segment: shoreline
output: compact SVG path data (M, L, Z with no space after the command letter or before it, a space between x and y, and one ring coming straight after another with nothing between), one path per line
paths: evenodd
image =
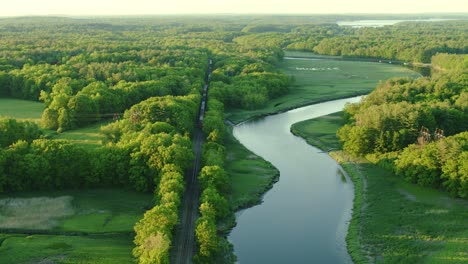
M353 205L350 216L345 221L346 234L345 237L346 249L352 260L355 263L369 262L369 258L363 254L364 250L361 243L361 225L360 218L365 207L366 202L367 182L365 176L359 170L356 163L352 161L352 158L340 149L330 150L326 144L319 141L312 141L304 137L296 130L292 129L294 124L290 128L290 132L294 135L303 139L309 145L323 151L323 153L327 155L337 163L338 167L345 177L351 181L353 185ZM311 119L307 119L296 123L297 124Z
M364 250L361 242L361 225L360 218L365 207L366 202L367 182L365 176L359 170L356 163L352 161L352 158L340 149L329 150L327 146L317 141L312 141L305 138L297 131L292 129L291 125L290 131L292 134L303 139L309 145L323 151L323 153L327 155L337 163L338 167L345 177L351 181L353 185L353 204L350 216L345 221L346 234L345 237L346 249L352 260L355 263L369 262L368 256L363 255Z
M345 245L346 251L354 263L358 263L359 256L356 256L356 252L360 253L363 251L358 251L359 247L351 247L350 244L355 244L355 238L350 238L349 234L352 228L360 223L356 222L360 215L354 213L361 210L361 203L357 202L362 200L362 185L357 184L357 182L360 178L355 177L349 170L332 155L336 151L328 152L324 145L321 147L304 140L309 145L317 148L325 153L336 162L340 170L345 176L349 180L352 182L353 194L353 205L351 211L344 221L343 226L346 231L343 238ZM238 213L263 203L263 198L269 190L273 188L275 183L279 181L280 175L278 170L277 175L272 175L268 184L265 188L259 190L259 192L251 196L249 201L244 204L240 205L233 209L235 216L232 225L226 225L224 230L222 230L225 237L227 238L232 230L237 224L236 219ZM262 118L309 106L312 105L336 100L345 99L368 94L369 93L362 93L364 94L340 97L332 99L325 99L280 110L272 113L256 115L249 118L236 124L227 118L225 122L229 127L231 131L235 126ZM301 137L291 130L289 132L295 136ZM235 138L238 144L243 145ZM306 122L307 119L301 120ZM235 136L230 132L232 137Z
M364 96L370 93L368 92L364 92L366 93L356 93L348 96L342 96L318 100L290 107L273 112L267 113L257 114L250 117L237 123L227 118L225 120L229 125L233 127L248 122L257 120L266 117L274 115L283 113L305 107L310 106L315 104L324 103L337 100L346 99L359 96Z

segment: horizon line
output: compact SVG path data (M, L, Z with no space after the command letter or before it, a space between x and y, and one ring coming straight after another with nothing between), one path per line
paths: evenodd
M215 16L231 16L235 15L240 16L300 16L324 16L331 15L340 16L363 15L399 15L403 16L420 15L464 15L468 16L468 12L450 11L446 12L426 12L404 13L396 13L390 12L386 13L374 12L370 12L331 13L254 13L256 12L249 13L245 12L221 13L182 13L159 13L149 14L145 13L137 14L34 14L12 15L0 15L0 18L13 18L36 17L59 17L63 18L86 17L133 17L142 16L146 17L157 16L188 16L204 16L208 15Z

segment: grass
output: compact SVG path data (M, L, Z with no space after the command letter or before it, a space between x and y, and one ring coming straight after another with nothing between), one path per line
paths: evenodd
M327 151L340 148L340 144L336 134L337 129L344 125L342 117L343 112L338 112L333 114L321 117L314 119L302 121L294 124L291 128L291 132L295 135L299 136L305 139L308 143L317 147L324 151Z
M21 120L28 120L38 122L40 122L43 111L45 107L44 104L39 102L7 98L0 98L0 116L13 118Z
M44 109L44 104L39 102L7 98L0 98L0 117L9 117L21 120L25 120L34 121L40 125L42 113ZM67 131L61 133L51 130L44 130L46 135L52 139L66 139L85 147L93 148L101 145L103 137L100 133L100 127L109 124L113 120L107 120L85 127Z
M94 148L102 145L102 141L104 137L100 132L100 127L109 124L113 120L106 120L86 127L70 130L60 133L51 130L47 130L47 133L50 139L63 139L68 140L84 147L90 148Z
M132 242L133 236L124 235L114 236L70 236L29 235L0 235L0 263L75 263L88 264L100 263L104 264L125 263L134 263L132 255L133 242Z
M229 109L226 114L227 118L235 123L241 122L257 116L261 116L276 113L306 105L319 102L365 94L373 90L380 80L386 80L390 78L400 76L419 77L419 74L403 67L394 65L379 63L352 61L344 61L334 60L286 59L281 63L280 67L286 74L293 77L296 80L290 88L290 92L284 96L269 101L263 109L253 110Z
M33 192L10 194L4 194L0 196L0 217L13 217L16 223L14 227L5 225L12 222L0 221L0 228L9 233L0 235L0 263L133 263L132 251L133 247L133 228L136 222L142 218L143 214L153 203L151 194L143 194L132 191L112 189L93 189L91 190L79 190L46 192ZM25 235L25 231L29 233L42 233L33 235Z
M250 151L237 141L231 133L229 133L225 144L227 153L226 168L231 181L231 189L230 203L235 210L248 207L257 204L261 202L261 198L264 193L271 188L274 183L279 179L279 172L273 165Z
M296 51L285 51L285 56L287 57L291 57L310 58L321 58L328 59L326 58L335 59L341 59L344 57L340 56L323 55L312 53L314 52Z
M125 190L111 189L94 189L90 190L83 190L44 192L33 192L4 195L0 196L0 221L0 229L9 229L48 230L58 232L84 232L89 233L112 232L132 232L134 224L141 218L147 207L152 206L152 195Z
M347 238L348 250L356 263L468 263L468 226L466 220L468 216L468 204L466 200L456 199L441 191L422 187L408 183L396 176L392 172L377 166L362 158L360 159L352 158L341 151L330 153L342 166L353 180L355 188L353 215L349 228ZM299 133L310 136L317 132L313 130L306 130L316 125L321 132L326 131L333 134L333 129L325 127L320 120L316 122L307 121L305 125L296 128L305 128ZM322 122L328 118L321 118Z

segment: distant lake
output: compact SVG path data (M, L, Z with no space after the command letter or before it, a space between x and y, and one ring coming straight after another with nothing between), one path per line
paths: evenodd
M400 22L414 21L419 22L431 22L442 21L453 20L451 19L409 19L407 20L367 20L345 21L337 21L336 23L340 26L350 26L354 28L371 27L381 27L389 25L393 25Z

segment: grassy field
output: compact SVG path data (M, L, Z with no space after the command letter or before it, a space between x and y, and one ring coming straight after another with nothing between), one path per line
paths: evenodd
M0 116L14 118L22 120L29 120L33 121L40 122L43 110L45 108L43 103L39 102L30 101L17 99L5 98L0 98Z
M265 108L257 110L249 110L231 109L227 111L226 115L228 119L236 123L246 120L252 117L275 113L314 103L365 94L373 90L380 80L386 80L393 77L401 76L419 77L419 74L408 69L394 65L381 63L361 62L352 61L297 59L285 59L281 65L281 69L288 75L294 77L295 81L292 86L290 92L286 95L268 102Z
M115 189L97 189L85 190L80 190L45 192L33 192L3 195L0 196L0 229L22 229L47 230L65 232L84 232L88 233L111 232L131 232L136 221L142 218L145 208L151 207L153 195L131 191Z
M42 263L40 264L65 263L96 264L96 263L111 264L121 264L134 263L132 253L133 244L132 242L133 236L125 235L114 235L64 236L34 235L25 235L8 234L4 235L0 235L0 263Z
M344 125L342 117L343 112L338 112L333 114L321 117L315 119L307 120L293 124L291 128L291 132L295 135L299 136L305 139L308 143L317 147L324 151L327 151L340 148L340 144L336 135L337 129Z
M21 120L28 120L40 123L43 110L44 110L44 104L39 102L7 98L0 98L0 117L9 117ZM99 131L100 127L113 121L107 120L89 126L87 127L66 131L60 134L52 130L44 130L50 139L65 139L86 147L93 147L100 146L103 138Z
M45 131L49 136L49 138L54 139L65 139L75 143L82 146L91 148L101 146L103 141L104 137L100 132L100 127L109 124L113 120L107 120L85 127L71 130L60 133L50 130Z
M0 263L133 263L131 252L133 248L133 228L136 222L142 218L143 214L153 203L151 194L144 194L131 191L112 189L93 189L89 190L55 191L51 192L34 192L11 194L4 194L0 196L0 229L9 234L0 234ZM21 234L26 233L38 233L34 235Z
M232 190L231 195L231 204L235 210L243 208L259 203L263 194L272 187L273 183L277 181L279 176L279 171L268 162L264 160L247 149L234 138L232 134L228 134L228 138L226 144L227 155L226 164L226 169L230 177Z
M468 217L468 201L452 198L443 192L414 185L406 182L389 171L374 165L364 159L354 159L341 152L330 153L343 167L353 180L355 187L355 196L352 220L349 227L347 239L348 250L356 263L468 263L468 226L466 221ZM322 117L316 120L308 120L295 127L299 134L311 137L318 134L322 139L328 132L332 138L336 130L338 122L335 114L330 117ZM327 148L334 144L333 140L327 141L323 145ZM327 124L330 119L335 120L332 125ZM308 143L315 144L316 140L312 140Z

